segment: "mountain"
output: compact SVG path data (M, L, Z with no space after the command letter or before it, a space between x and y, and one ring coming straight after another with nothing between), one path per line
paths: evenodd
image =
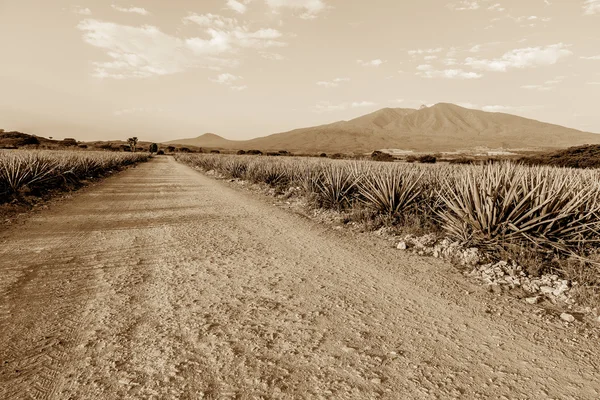
M453 104L440 103L430 107L423 107L419 109L387 108L347 121L341 121L330 124L300 129L244 141L231 141L214 134L207 134L191 139L175 140L169 143L211 148L273 151L284 150L295 152L313 153L320 152L362 153L380 149L400 149L421 152L446 151L467 151L482 147L492 149L554 149L586 144L600 144L600 135L503 113L495 113L461 107Z

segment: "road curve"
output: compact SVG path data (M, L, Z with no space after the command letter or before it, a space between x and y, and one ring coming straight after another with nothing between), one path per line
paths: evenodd
M600 399L600 351L596 342L576 334L572 328L537 320L530 306L485 291L465 281L453 268L438 260L413 256L394 250L377 238L335 230L274 206L264 199L211 179L165 156L121 173L29 217L24 223L0 234L0 399L458 399Z

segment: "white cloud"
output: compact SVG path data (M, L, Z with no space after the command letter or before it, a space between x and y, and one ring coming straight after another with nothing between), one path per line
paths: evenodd
M457 79L478 79L482 77L482 75L474 72L468 72L461 69L453 69L435 70L434 67L428 64L416 66L418 71L416 75L426 78L434 78Z
M393 99L395 100L390 100L391 103L402 103L406 100L404 99Z
M585 15L592 15L598 13L600 13L600 0L586 0L583 6Z
M312 109L315 112L320 113L340 111L345 110L351 108L356 108L371 107L376 105L376 103L369 101L362 101L348 102L339 104L335 104L325 101L321 101L315 105Z
M212 78L209 80L220 85L228 86L231 90L238 91L246 90L247 86L245 85L236 85L237 81L243 80L243 76L237 76L230 73L219 74L216 78Z
M501 72L505 72L510 69L516 69L529 68L556 64L562 58L570 56L572 52L566 48L566 45L561 43L543 47L532 47L519 49L515 49L506 53L502 57L495 59L485 59L467 58L464 64L476 69L483 70Z
M283 47L287 44L279 40L282 36L281 32L275 29L267 28L252 31L246 26L239 23L237 19L224 17L208 13L201 15L195 14L191 14L184 18L184 22L192 22L205 29L205 33L211 38L209 39L193 38L188 40L189 45L196 50L200 52L204 52L206 48L215 47L219 47L226 51L230 50L235 47L248 48L255 48L262 49L272 47Z
M262 49L275 46L282 46L286 44L278 40L282 33L273 29L260 29L252 32L245 26L239 25L235 19L228 19L217 16L203 16L191 15L185 20L195 22L204 28L204 36L185 39L163 33L156 27L148 25L137 27L90 19L82 20L77 27L83 32L83 40L91 45L105 50L110 61L92 63L95 68L93 76L101 78L144 78L177 73L193 67L204 67L218 70L224 66L231 67L237 65L238 61L227 57L236 53L241 49Z
M418 49L410 50L409 49L408 54L412 56L427 54L434 54L443 51L443 48L431 48L427 49Z
M481 108L483 111L492 112L501 112L505 113L507 112L514 111L515 107L499 105L491 105L489 106L484 106Z
M505 11L505 8L502 7L501 4L497 3L493 5L488 7L488 10L493 11L501 12Z
M265 52L259 52L260 56L265 59L275 61L281 61L285 59L286 58L282 55L277 53Z
M375 106L376 104L376 103L369 101L362 101L358 102L355 102L351 103L351 107L353 108L368 107Z
M580 57L581 59L590 60L600 60L600 55L596 55L598 56L584 56Z
M454 10L462 11L467 10L476 10L480 8L480 5L478 1L463 0L456 3L453 3L446 5L450 8Z
M243 79L243 77L234 75L229 73L224 73L219 75L218 74L217 78L209 79L213 82L225 85L230 85L237 81L241 79Z
M92 13L91 9L82 7L80 6L73 6L72 8L72 12L76 14L88 16L93 14Z
M123 7L112 4L111 7L116 10L121 12L130 13L136 13L144 16L149 15L149 13L146 9L138 7Z
M251 0L247 0L243 2L242 2L235 0L228 0L227 3L227 7L232 10L241 14L242 14L246 13L247 9L247 4L249 4Z
M331 88L337 87L343 82L347 82L351 80L348 78L336 78L330 81L321 81L317 82L317 85L322 87Z
M357 63L363 66L379 67L380 66L384 63L386 62L380 59L375 59L373 60L367 61L361 60L357 60Z
M541 85L524 85L520 88L531 90L546 91L550 91L554 89L554 87Z
M316 18L318 14L325 10L327 6L323 0L265 0L265 3L275 12L279 12L280 9L287 8L295 10L298 10L302 12L298 17L305 19L312 19Z

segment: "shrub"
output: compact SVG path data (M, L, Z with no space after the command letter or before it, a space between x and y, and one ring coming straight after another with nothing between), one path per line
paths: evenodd
M435 156L431 155L425 155L417 158L420 163L423 163L432 164L437 162L437 158Z
M387 162L391 162L395 161L395 158L391 155L390 154L379 151L374 151L371 155L371 159L374 161Z
M238 150L236 154L238 155L242 155L246 154L246 151L242 150Z

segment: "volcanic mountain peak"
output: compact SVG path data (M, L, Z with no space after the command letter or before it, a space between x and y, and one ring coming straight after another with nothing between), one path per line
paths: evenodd
M418 110L401 108L385 108L348 121L342 121L320 126L299 129L244 141L231 141L214 134L206 134L194 139L177 140L171 143L184 144L211 148L234 149L285 150L305 153L328 152L363 153L381 149L402 149L420 152L468 150L483 147L494 149L539 149L562 148L585 144L600 144L600 135L594 134L504 113L495 113L465 108L451 103L439 103L429 107L422 107Z

